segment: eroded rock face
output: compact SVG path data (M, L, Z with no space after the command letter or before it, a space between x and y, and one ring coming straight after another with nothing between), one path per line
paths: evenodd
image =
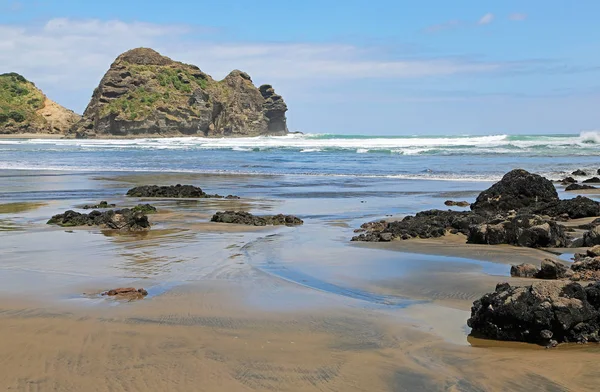
M276 94L271 86L255 87L249 75L236 69L221 81L216 81L197 67L172 60L151 49L137 48L124 53L115 60L95 90L81 120L70 129L69 135L80 138L126 136L182 136L225 137L271 135L283 135L288 133L285 114L288 108L280 95Z
M498 284L495 291L474 302L471 311L471 316L467 323L474 335L500 340L517 341L548 345L565 342L599 342L600 314L600 283L595 283L584 287L577 283L567 283L556 281L538 281L529 286L512 286L507 283Z
M95 210L88 214L84 214L69 210L64 213L53 216L47 223L64 227L91 226L96 226L108 229L126 231L139 231L148 230L151 226L146 215L142 212L137 212L130 209L123 209L119 210L110 210L102 212Z
M226 211L224 212L218 212L214 214L211 220L213 222L248 225L255 226L279 225L294 226L303 224L303 221L297 217L292 215L285 215L281 214L270 216L256 216L247 212L239 211Z
M495 214L501 212L507 212L511 210L518 210L526 207L533 208L548 203L556 202L559 200L557 192L551 181L539 175L530 173L521 169L515 169L508 173L498 182L488 189L482 192L471 206L473 211L483 214Z

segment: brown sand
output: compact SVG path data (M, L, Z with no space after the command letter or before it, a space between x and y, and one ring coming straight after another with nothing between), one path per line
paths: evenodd
M597 369L598 348L591 346L546 350L533 346L471 340L474 347L453 345L432 334L373 311L348 308L333 308L276 312L242 307L239 298L248 293L224 283L210 282L199 287L187 288L164 295L114 307L90 309L72 308L65 309L6 300L0 301L0 335L8 338L0 340L0 389L23 391L364 391L492 391L496 390L529 391L533 390L576 391L594 390L600 379ZM436 309L424 309L429 317L436 317Z

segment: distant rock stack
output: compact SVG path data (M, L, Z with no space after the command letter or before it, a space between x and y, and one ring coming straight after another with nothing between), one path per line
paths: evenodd
M0 134L48 134L62 136L79 120L80 116L51 100L31 82L21 75L14 73L0 74Z
M197 67L172 60L151 49L139 48L121 54L113 63L94 92L81 120L70 129L70 136L81 138L98 137L167 136L234 137L269 135L284 135L288 133L285 114L287 107L281 96L277 95L271 86L266 85L256 88L248 74L236 69L221 81L216 81Z

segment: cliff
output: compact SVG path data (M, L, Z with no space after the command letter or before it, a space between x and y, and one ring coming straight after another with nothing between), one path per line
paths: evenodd
M16 135L21 134L43 134L64 135L81 117L51 100L39 89L33 83L16 73L0 74L0 134Z
M216 81L197 67L172 60L149 48L137 48L121 54L113 63L102 79L80 121L71 128L69 135L81 138L96 137L173 136L233 137L287 134L286 116L287 107L281 96L277 95L270 85L255 87L249 75L236 69L221 81Z

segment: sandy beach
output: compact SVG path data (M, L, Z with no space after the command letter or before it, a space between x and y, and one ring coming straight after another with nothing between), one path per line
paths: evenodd
M0 179L8 203L0 203L1 266L0 281L0 333L11 338L0 341L0 390L118 391L142 390L155 391L482 391L510 390L591 391L599 380L595 370L599 348L595 345L564 345L550 351L535 345L470 338L467 323L472 302L502 281L527 283L509 276L510 265L523 262L539 265L544 258L558 259L566 251L466 244L464 235L448 235L439 239L396 241L389 243L350 243L350 239L361 222L384 218L383 210L402 216L394 206L400 200L434 206L442 200L436 192L424 203L422 193L408 193L391 199L375 197L369 187L346 183L320 185L318 178L304 184L271 176L213 175L182 173L83 173L8 171ZM149 216L153 228L140 233L123 233L91 227L63 228L46 224L49 216L104 199L121 207L150 202L159 212ZM212 192L240 194L240 200L206 199L141 199L124 197L128 187L152 183L195 183ZM304 218L304 225L296 227L260 227L209 222L213 212L221 210L249 211L255 214L293 213ZM140 301L124 302L99 295L112 287L146 288L150 294ZM472 190L453 190L454 194L473 195ZM573 226L590 220L573 220Z

